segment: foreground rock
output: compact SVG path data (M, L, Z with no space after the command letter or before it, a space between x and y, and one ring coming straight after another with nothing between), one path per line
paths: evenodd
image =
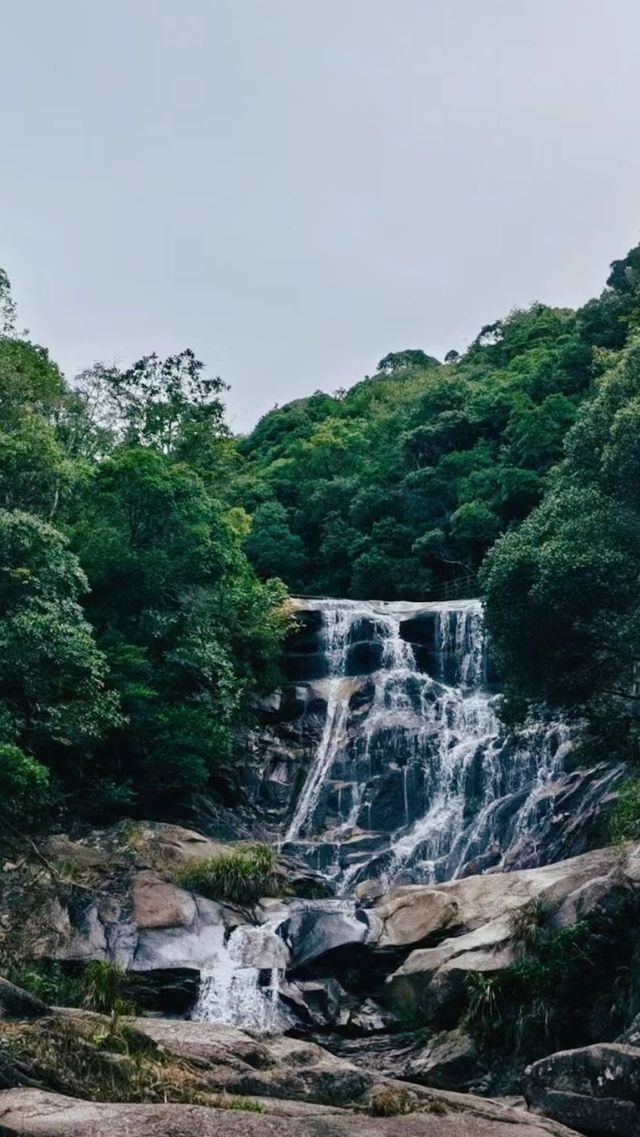
M359 1038L333 1036L330 1041L331 1051L361 1066L393 1078L400 1078L431 1088L484 1094L491 1083L490 1071L472 1039L461 1029L435 1034L427 1030L382 1032Z
M393 1080L332 1055L314 1043L282 1037L258 1040L235 1028L174 1020L142 1019L113 1020L84 1010L53 1013L37 1023L0 1025L0 1132L29 1135L134 1137L152 1132L160 1137L206 1137L210 1134L270 1134L327 1137L404 1134L408 1137L486 1137L497 1131L516 1137L560 1137L569 1132L554 1122L541 1121L503 1102L434 1090Z
M0 1020L26 1020L37 1019L50 1013L47 1005L37 998L3 978L0 978Z
M640 1132L640 1049L629 1045L612 1043L595 1045L576 1050L559 1052L532 1065L525 1071L524 1084L526 1099L534 1109L574 1128L588 1137L637 1137Z
M386 993L391 1006L406 1019L419 1019L443 1027L456 1026L467 976L473 972L488 973L501 970L515 961L515 915L534 900L544 907L551 928L565 928L588 916L613 910L624 897L633 898L640 882L640 848L635 846L623 851L613 848L596 850L566 861L536 869L471 877L430 888L417 886L395 889L373 911L383 928L377 939L377 948L409 947L422 943L430 946L416 947L386 981Z
M450 1103L458 1109L470 1109L488 1116L503 1115L503 1109L488 1101L468 1095L435 1093L418 1084L407 1089L385 1070L362 1066L346 1057L334 1055L322 1046L309 1041L281 1036L258 1039L237 1028L217 1024L153 1018L125 1019L128 1027L152 1041L161 1051L196 1064L201 1078L210 1092L349 1108L365 1108L377 1093L410 1093L416 1103L446 1107ZM106 1021L102 1016L70 1009L59 1013L84 1038L90 1038L105 1029Z
M570 1131L515 1110L507 1110L497 1119L477 1117L470 1114L421 1112L384 1118L334 1112L294 1117L267 1115L240 1110L226 1110L188 1105L150 1105L83 1102L36 1090L13 1090L0 1093L0 1123L6 1132L34 1137L140 1137L222 1137L332 1137L497 1137L570 1137Z

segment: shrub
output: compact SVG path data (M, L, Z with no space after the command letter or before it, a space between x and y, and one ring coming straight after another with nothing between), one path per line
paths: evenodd
M3 974L9 981L50 1005L59 1006L77 1006L81 1000L81 992L79 980L66 972L58 961L47 960L34 960L5 968Z
M7 742L0 744L0 798L10 814L19 817L33 816L47 801L49 787L49 771L35 759L22 751L19 747Z
M616 842L623 842L640 838L640 777L628 782L623 786L611 815L610 824L611 837Z
M510 919L512 942L517 955L528 955L535 951L544 938L548 915L547 907L541 898L535 898L513 912Z
M595 1041L593 1011L599 1006L598 1038L602 1033L602 1016L606 1015L612 1038L624 1026L625 986L630 980L640 918L640 904L633 896L621 896L610 912L595 914L567 928L554 929L549 923L542 907L528 905L526 914L518 917L517 926L520 937L520 950L512 966L491 975L471 974L466 983L467 1006L463 1023L482 1051L509 1056L517 1062L535 1060L554 1050L569 1049Z
M374 1093L369 1100L369 1113L375 1117L393 1117L414 1112L417 1106L417 1100L414 1094L404 1089L387 1088Z
M124 1014L132 1009L130 1003L125 997L126 974L117 964L100 961L92 961L87 966L80 979L80 988L82 1005L87 1009L104 1014Z
M175 875L176 882L210 899L242 904L256 902L260 897L281 891L281 883L276 870L276 854L273 848L262 843L236 849L196 863L182 866Z

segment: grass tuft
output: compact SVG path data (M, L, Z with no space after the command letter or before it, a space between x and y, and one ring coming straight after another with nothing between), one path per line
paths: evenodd
M371 1116L378 1117L391 1117L409 1114L415 1111L418 1103L414 1094L407 1090L403 1089L387 1088L374 1093L369 1100L368 1110Z
M204 860L182 866L174 873L174 880L182 886L210 899L241 904L252 904L264 896L277 894L282 888L276 869L277 860L275 850L268 845L255 844L244 847Z
M612 840L616 843L622 843L640 838L640 777L627 782L621 789L610 817L610 833Z
M126 972L116 964L100 961L91 961L84 970L80 980L81 1002L84 1008L103 1014L126 1014L132 1011L132 1004L125 996Z

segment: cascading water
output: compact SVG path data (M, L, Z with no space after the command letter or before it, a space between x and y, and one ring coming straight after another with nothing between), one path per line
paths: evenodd
M327 662L329 674L328 679L327 706L325 722L315 761L310 770L285 837L285 841L293 841L313 813L327 773L330 769L340 742L344 725L348 712L348 695L343 691L346 665L349 632L354 614L352 606L343 601L328 601L323 611L322 647Z
M288 951L283 941L267 923L258 927L242 925L233 931L225 944L222 940L214 958L202 973L198 1000L191 1016L195 1021L209 1021L237 1026L262 1034L282 1031L288 1024L279 996L281 982L288 962ZM261 980L263 975L268 975L268 982L263 984Z
M320 642L330 675L322 681L327 706L322 734L285 837L287 846L336 879L342 893L349 893L365 875L375 874L387 885L400 881L440 881L461 875L478 861L478 868L498 865L515 839L520 836L539 783L550 775L563 734L555 724L530 725L516 743L503 739L494 711L495 696L487 681L487 658L480 601L471 600L435 605L391 605L343 601L319 602L322 621ZM374 667L360 676L352 654L366 634ZM411 618L420 612L422 644L412 642Z
M573 792L563 762L571 744L566 726L543 720L528 723L515 738L504 737L497 719L479 600L433 604L391 604L325 600L302 609L306 614L292 689L293 714L283 719L283 734L266 735L266 763L273 745L272 784L290 788L289 822L280 828L282 852L294 855L332 880L341 900L287 900L260 926L238 926L220 945L203 976L194 1018L240 1026L261 1034L285 1029L289 1021L280 996L296 999L282 984L296 946L286 930L292 913L313 923L316 915L365 931L358 919L358 897L401 883L440 882L472 873L544 863L558 830L553 795ZM597 774L590 792L602 796L615 774Z

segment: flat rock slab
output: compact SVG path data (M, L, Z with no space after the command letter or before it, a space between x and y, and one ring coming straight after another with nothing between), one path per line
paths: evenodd
M322 1114L291 1117L186 1105L162 1105L91 1103L34 1090L11 1090L0 1093L0 1126L8 1132L30 1137L125 1137L211 1137L360 1137L561 1137L571 1132L524 1114L517 1120L494 1121L457 1113L442 1115L422 1113L386 1118L374 1118L361 1114Z

